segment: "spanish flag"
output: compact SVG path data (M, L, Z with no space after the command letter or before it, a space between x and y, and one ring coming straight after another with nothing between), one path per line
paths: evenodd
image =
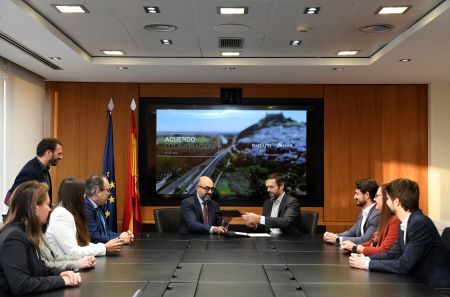
M137 143L137 137L135 121L135 113L136 105L133 98L131 105L131 114L130 133L128 155L127 177L126 190L122 230L137 233L141 232L142 224L140 209L140 202L139 189L138 176Z

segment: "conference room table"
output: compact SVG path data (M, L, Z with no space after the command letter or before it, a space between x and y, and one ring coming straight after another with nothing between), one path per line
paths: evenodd
M133 245L125 246L120 254L103 257L97 257L95 269L81 272L83 283L78 287L59 290L37 295L49 297L107 296L176 297L270 297L326 297L330 296L387 297L393 296L422 297L445 296L410 276L368 271L350 268L348 264L348 255L342 253L337 246L324 244L320 235L283 236L273 236L269 238L227 237L221 235L189 235L148 233L140 236Z

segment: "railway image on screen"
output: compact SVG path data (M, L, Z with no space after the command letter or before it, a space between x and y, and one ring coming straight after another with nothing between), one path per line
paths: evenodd
M195 186L199 176L208 175L215 181L216 195L225 200L259 200L266 196L264 182L268 174L278 172L286 174L289 192L295 196L302 196L306 194L307 134L307 110L228 109L156 109L156 172L155 193L165 195L181 195L194 194L196 190Z

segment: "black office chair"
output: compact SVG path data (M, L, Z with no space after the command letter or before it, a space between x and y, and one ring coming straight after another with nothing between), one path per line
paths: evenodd
M301 211L301 230L303 233L310 234L315 234L316 232L319 217L319 213L318 212L310 211Z
M179 227L181 223L180 208L164 208L160 209L155 209L153 210L155 222L155 226L156 232L161 233L171 233L178 232Z
M442 240L447 249L450 250L450 227L446 227L443 231L441 237Z

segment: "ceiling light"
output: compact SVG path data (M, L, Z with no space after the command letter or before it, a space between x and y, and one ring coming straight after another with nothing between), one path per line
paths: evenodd
M336 71L341 71L345 69L342 67L334 67L333 70Z
M359 29L361 32L368 33L380 33L387 32L393 30L394 26L390 24L372 24L374 25L369 25L360 27Z
M223 68L227 71L233 71L237 69L234 67L225 67L227 68Z
M248 14L248 7L218 7L217 9L217 13L221 15L241 15Z
M168 39L161 39L160 42L164 45L169 45L173 44L173 41Z
M143 29L154 32L166 32L175 31L177 28L177 26L169 24L151 24L143 26Z
M59 57L55 57L57 56L53 57L48 57L52 60L60 60L63 58Z
M126 70L129 68L125 66L118 66L117 69L120 70Z
M403 58L398 61L402 62L409 62L412 60L409 58Z
M240 52L222 52L221 55L225 57L233 57L240 56Z
M291 40L289 44L293 46L297 46L301 45L302 41L300 40Z
M121 55L125 55L125 52L121 50L101 50L101 52L102 52L106 55L114 55L116 56Z
M304 14L318 14L320 10L320 7L306 7L304 11Z
M144 9L146 13L155 14L161 13L160 12L160 11L159 7L155 6L144 6Z
M384 6L380 7L376 10L375 14L403 14L413 6Z
M52 5L58 12L63 13L89 13L89 12L85 6L81 5L66 5L52 4Z
M350 56L355 55L359 53L359 50L344 50L337 52L337 55L340 56Z

